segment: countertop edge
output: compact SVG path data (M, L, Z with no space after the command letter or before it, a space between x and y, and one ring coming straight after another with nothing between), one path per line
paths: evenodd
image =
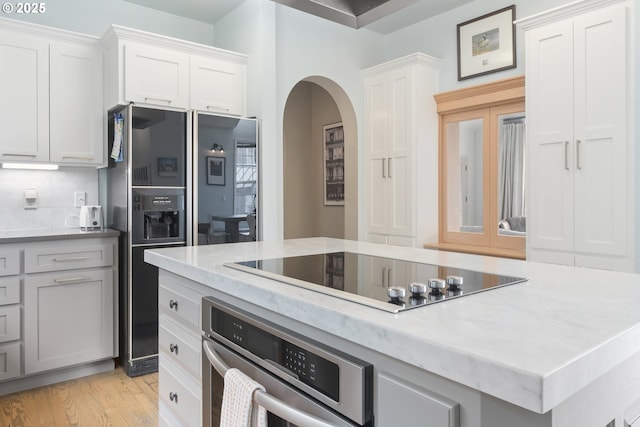
M110 237L118 237L121 233L115 229L83 230L70 228L70 229L24 230L26 231L0 231L0 244L16 243L20 243L38 241L61 240L72 239Z
M440 342L423 339L414 353L429 354L442 361L460 360L462 365L481 371L480 375L470 371L462 372L445 367L456 363L431 365L415 357L406 356L401 342L416 338L409 333L398 333L390 325L384 324L382 333L399 338L385 347L385 354L404 362L537 413L543 414L556 407L599 377L640 351L640 325L636 325L563 365L558 364L557 369L532 371L449 347ZM212 265L196 266L193 261L198 255L198 248L185 251L183 259L153 252L146 251L144 260L168 271L230 295L237 295L248 287L253 292L242 292L243 300L277 312L283 300L290 300L292 307L299 298L276 290L278 303L273 300L274 288L264 286L270 280L251 275L251 280L246 280L248 274L224 267L212 259ZM345 335L343 330L338 331L336 326L358 323L363 327L381 326L352 312L339 311L342 303L335 304L329 305L313 304L318 314L313 322L297 317L295 312L288 312L287 316L301 320L304 324L321 329L373 350L379 351L356 333ZM252 246L243 246L247 251L238 256L245 260L253 257ZM337 315L342 316L324 324L321 319ZM402 258L402 248L398 248L398 258ZM274 257L281 254L269 252Z

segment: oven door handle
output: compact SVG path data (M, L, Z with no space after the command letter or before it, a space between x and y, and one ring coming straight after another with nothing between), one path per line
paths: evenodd
M292 407L279 399L261 390L255 390L253 399L256 404L262 407L269 412L293 424L306 427L335 427L335 425L327 422L317 417ZM221 358L209 341L203 339L203 349L206 356L213 368L224 378L226 371L230 368Z

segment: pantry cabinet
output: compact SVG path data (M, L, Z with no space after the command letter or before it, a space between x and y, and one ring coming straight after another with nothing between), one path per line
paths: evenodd
M415 54L364 70L365 112L365 135L366 153L365 170L366 232L368 241L406 246L420 245L432 238L437 240L437 205L433 202L438 196L437 113L432 95L437 91L439 60L423 54Z
M633 103L630 86L632 59L630 32L628 22L629 2L613 0L596 2L583 1L517 22L525 30L526 52L527 168L528 178L527 259L531 260L589 267L629 271L633 270L633 241L631 237L634 207L633 184L630 174L634 167L632 141L628 132Z
M113 25L102 38L106 56L105 65L105 106L108 110L116 105L124 105L131 102L155 106L215 112L241 116L245 114L245 92L246 82L245 72L247 56L205 45L190 42L119 26Z
M97 38L12 20L0 19L0 80L0 90L3 95L0 99L0 162L48 162L73 166L101 166L104 161L102 98L102 55Z

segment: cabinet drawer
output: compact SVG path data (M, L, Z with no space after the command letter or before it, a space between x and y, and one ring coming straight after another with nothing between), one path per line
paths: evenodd
M200 331L200 308L201 296L194 292L179 285L175 282L171 282L171 290L161 284L159 288L159 309L160 313L164 313L171 318L184 325L190 330Z
M0 307L0 342L6 342L20 339L21 322L20 315L20 306L6 306L4 307Z
M160 364L159 373L159 400L174 413L185 426L200 426L201 401L200 397L191 391L185 383L178 378L185 374L176 374L180 371L171 368L172 364Z
M0 381L20 376L21 372L20 354L21 350L21 345L18 341L14 343L0 345Z
M61 248L60 242L49 244L43 244L25 249L25 273L32 273L97 267L113 265L114 248L113 244L104 242L96 243L89 243L73 241L65 241L64 248Z
M170 320L167 316L161 315L159 323L159 349L161 358L166 357L182 367L190 374L197 378L201 378L201 359L200 336L186 330Z
M0 278L0 306L5 305L19 303L20 301L20 277L9 277L7 278Z
M0 276L15 275L20 273L20 250L17 248L13 248L11 249L0 249Z

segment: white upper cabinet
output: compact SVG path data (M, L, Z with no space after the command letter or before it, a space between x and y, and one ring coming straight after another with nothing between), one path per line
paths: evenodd
M161 105L179 108L188 108L189 104L188 82L188 75L189 59L188 55L173 50L133 43L127 43L124 48L125 56L124 81L125 99L132 102Z
M245 107L245 66L237 63L203 56L192 56L190 60L190 86L191 108L196 110L229 114L244 115Z
M628 2L599 2L607 6L594 10L589 6L593 0L569 4L567 9L521 21L526 33L526 82L528 167L528 215L527 258L532 260L615 270L632 270L633 245L629 238L633 225L634 196L629 173L633 170L632 142L626 131L632 116L629 85L630 74L630 34L627 22Z
M0 26L0 91L3 95L0 99L0 161L13 162L49 162L74 166L102 166L104 159L102 96L102 52L97 38L22 22L2 19Z
M57 42L50 45L50 161L61 165L74 164L99 166L103 164L105 151L103 137L103 127L104 117L102 108L102 52L94 46L79 45Z
M245 115L245 80L246 56L200 44L113 25L103 38L106 53L105 66L105 108L111 108L116 105L124 105L131 102L166 107L224 113L234 115Z
M49 44L46 39L27 36L5 28L0 21L0 83L0 151L0 161L29 161L46 162L49 158Z

